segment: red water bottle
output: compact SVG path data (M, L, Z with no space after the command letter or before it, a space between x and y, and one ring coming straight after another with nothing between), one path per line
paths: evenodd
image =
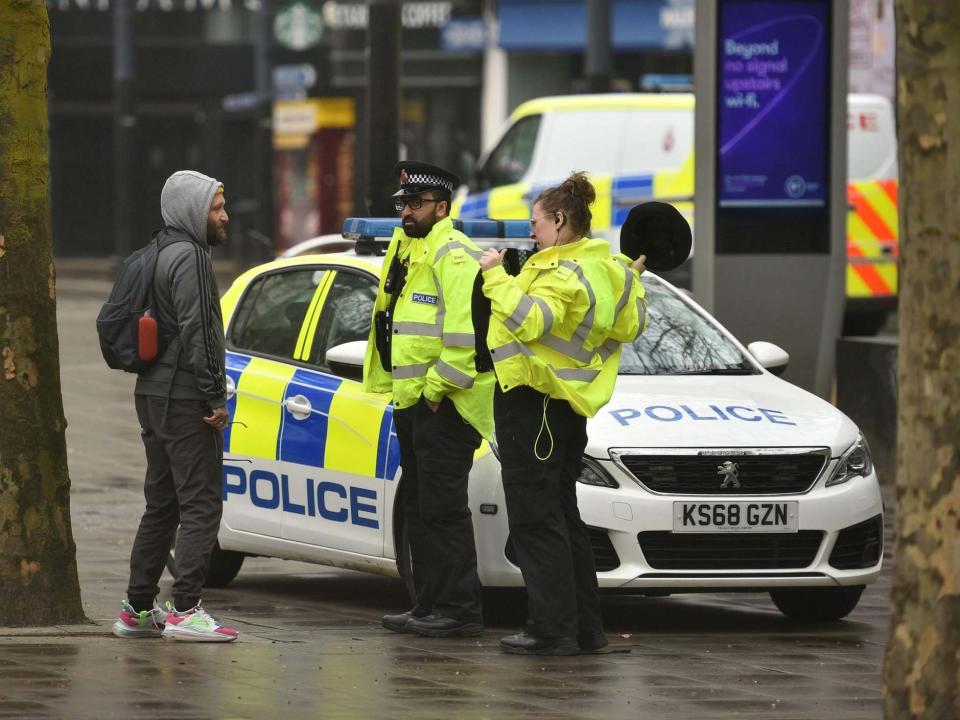
M148 314L145 314L138 319L138 356L140 360L147 361L152 361L157 357L158 351L158 325L156 319Z

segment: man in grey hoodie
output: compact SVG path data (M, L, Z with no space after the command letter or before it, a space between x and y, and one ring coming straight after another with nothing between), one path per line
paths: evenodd
M120 638L166 636L182 640L221 642L235 640L239 633L218 623L200 607L201 595L222 512L221 485L223 435L230 416L226 408L225 344L219 293L212 269L210 248L225 243L227 217L222 183L195 171L179 171L168 177L161 194L161 210L164 226L156 235L160 248L154 280L154 306L164 350L154 364L138 376L134 397L147 459L144 492L147 504L132 548L127 596L112 632ZM164 610L157 604L158 583L178 525L173 603Z

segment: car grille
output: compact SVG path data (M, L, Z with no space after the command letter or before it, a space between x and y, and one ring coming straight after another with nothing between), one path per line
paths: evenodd
M844 529L839 534L829 559L829 564L833 567L839 569L854 569L872 567L879 561L882 551L883 544L882 533L883 529L882 516L878 515L870 519Z
M619 455L620 462L640 483L653 492L668 494L726 495L766 495L803 493L811 488L827 461L827 454L822 452L800 454L708 456L690 455ZM726 461L737 463L739 488L732 482L723 489L724 476L717 473L719 466Z
M638 533L638 540L646 561L652 568L668 570L785 569L807 567L813 562L824 536L823 531L806 530L795 533L676 533L664 531L651 531Z
M609 537L608 531L597 527L587 526L588 533L592 547L596 571L601 572L612 571L620 566L620 561ZM508 537L505 549L505 555L512 564L517 564L516 556L511 537Z

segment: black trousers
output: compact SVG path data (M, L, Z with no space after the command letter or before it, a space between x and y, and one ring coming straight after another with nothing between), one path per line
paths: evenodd
M146 505L131 552L128 598L136 606L152 603L159 590L158 583L177 528L176 561L177 572L173 587L173 601L178 610L191 608L199 602L222 515L222 498L221 494L223 438L221 431L206 424L202 418L211 414L208 404L199 400L179 400L137 395L136 406L147 462L144 489Z
M400 448L402 472L401 501L407 523L412 557L414 585L417 595L415 614L420 615L435 612L465 622L483 622L473 525L468 503L468 475L473 463L473 456L481 441L479 433L462 418L451 400L444 397L437 412L432 412L421 397L416 406L396 411L394 415Z
M553 638L603 631L597 580L590 539L577 507L576 486L587 441L586 418L575 413L566 401L551 399L529 387L522 386L503 393L498 385L494 400L494 415L511 540L527 588L528 606L527 633L540 638Z

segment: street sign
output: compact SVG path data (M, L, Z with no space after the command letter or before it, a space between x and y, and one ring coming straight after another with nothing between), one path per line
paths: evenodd
M313 87L317 80L317 74L314 66L308 63L301 64L281 65L273 68L273 87L278 90L304 90Z
M291 50L300 51L313 47L320 41L323 33L323 23L319 10L305 3L297 1L289 4L278 11L274 23L274 35L279 44Z
M239 112L253 109L257 106L260 100L260 94L254 91L249 92L237 93L224 96L222 103L223 110L227 112Z
M450 51L481 51L486 47L487 39L486 25L482 17L460 17L449 21L442 29L441 34L444 49Z

